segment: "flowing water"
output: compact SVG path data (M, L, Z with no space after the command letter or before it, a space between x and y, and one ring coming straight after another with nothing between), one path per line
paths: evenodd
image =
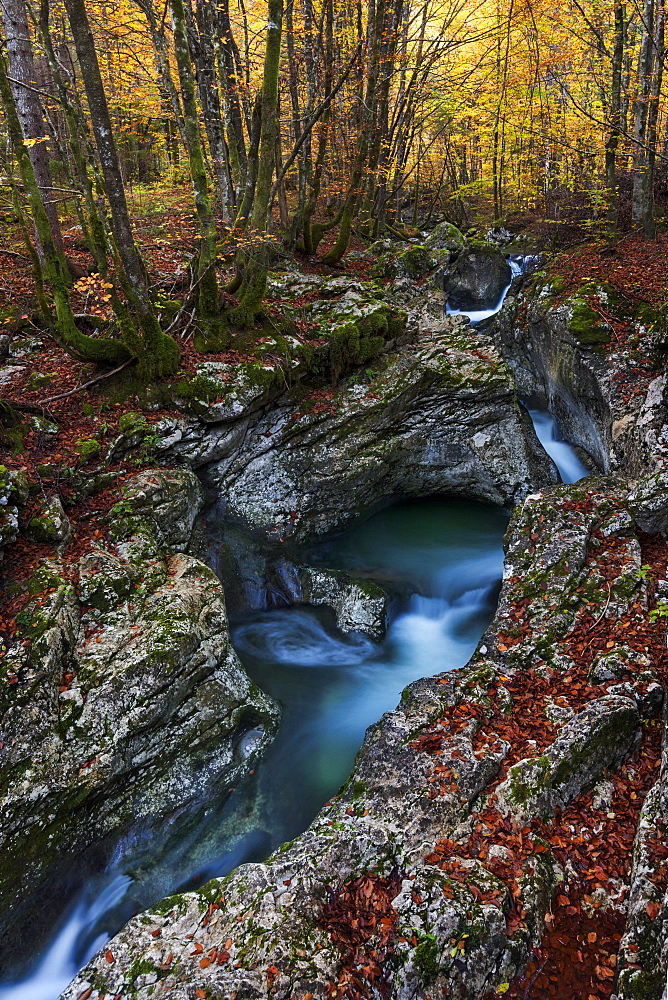
M23 982L0 986L0 1000L54 1000L83 964L133 915L164 896L227 873L243 862L266 858L274 848L302 832L324 803L347 778L367 726L397 704L402 689L414 679L465 665L493 614L502 572L502 538L508 514L473 502L433 500L405 502L383 511L351 531L312 550L306 557L313 563L346 570L384 585L394 594L386 638L380 644L359 633L342 634L336 628L330 611L300 606L250 613L233 623L233 642L252 679L281 703L283 714L279 733L259 765L223 803L210 805L200 822L162 846L138 832L117 847L115 858L106 871L86 882L47 949ZM557 440L552 417L530 409L538 437L555 462L565 483L589 474L569 444ZM501 307L507 288L495 309L466 313L476 323L490 317ZM523 261L511 261L514 276L524 269Z
M386 639L380 643L358 633L341 634L328 611L302 606L250 613L233 623L233 641L253 680L280 702L284 711L278 735L256 770L219 806L213 804L198 827L171 841L156 861L159 844L134 832L132 841L120 845L107 871L86 883L48 949L25 981L0 987L0 1000L54 1000L89 957L134 914L161 897L227 873L244 861L264 859L275 847L299 834L347 778L367 727L399 702L400 692L411 680L466 664L494 611L502 570L502 538L507 522L507 512L471 502L436 500L406 502L381 512L353 530L305 554L313 563L343 569L386 585L394 595Z
M590 474L590 470L582 462L572 445L559 438L555 421L549 412L533 408L527 406L538 439L557 467L561 480L565 484L573 483ZM446 302L446 315L462 315L468 317L473 325L480 325L498 313L502 306L514 280L519 276L535 269L542 262L539 256L512 255L507 258L511 269L511 282L503 289L499 300L493 308L482 310L461 310L453 308Z
M572 446L566 442L558 438L554 418L547 412L530 408L528 411L530 415L538 438L541 443L556 465L563 483L567 484L576 482L590 473Z

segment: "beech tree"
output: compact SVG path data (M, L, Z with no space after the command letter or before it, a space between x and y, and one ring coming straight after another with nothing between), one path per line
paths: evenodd
M14 155L7 162L13 200L23 228L35 227L30 249L44 315L53 307L58 338L80 356L107 362L135 358L146 378L173 373L179 364L178 323L162 331L154 302L156 288L136 243L125 189L150 140L158 167L178 185L188 170L199 232L184 301L198 351L223 351L266 319L263 304L272 249L282 244L337 268L344 265L352 233L369 242L387 233L405 239L407 225L429 224L434 214L467 225L471 211L485 205L498 222L526 208L549 218L570 202L611 235L619 224L619 173L630 173L632 219L650 239L656 231L654 204L656 163L668 156L663 71L665 56L665 10L657 0L561 0L557 6L538 0L375 0L367 5L331 0L303 0L284 9L280 0L168 0L164 9L150 0L0 0L0 21L4 35L4 127ZM95 329L68 313L69 285L81 272L64 257L52 161L57 163L96 269L112 283L113 323ZM234 261L234 277L221 273Z

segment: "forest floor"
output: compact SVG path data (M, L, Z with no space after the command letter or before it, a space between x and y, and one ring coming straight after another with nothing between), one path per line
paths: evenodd
M106 513L119 500L122 483L150 460L150 451L106 468L117 475L114 484L87 498L74 495L69 476L70 469L85 471L89 460L82 456L82 443L94 439L104 448L116 439L122 415L143 409L149 425L177 410L168 406L145 408L146 398L128 371L106 381L95 381L100 370L71 358L33 322L34 290L30 264L17 234L10 231L0 254L0 335L26 341L26 354L15 354L0 386L1 397L42 414L45 422L26 420L4 449L3 465L25 471L31 488L28 519L46 499L60 495L75 533L67 552L67 564L73 564L108 532ZM498 815L483 816L471 837L471 856L480 856L492 840L504 843L513 859L506 875L512 893L523 861L541 838L583 873L579 891L560 895L542 948L537 951L523 980L509 986L506 996L521 999L556 996L568 1000L607 1000L611 994L617 946L623 929L623 919L605 914L596 903L596 888L627 878L633 837L640 806L655 773L660 749L660 726L652 721L646 725L642 750L615 778L614 808L599 816L588 797L582 798L548 827L506 830ZM596 240L560 251L548 264L549 274L563 278L562 297L589 283L607 283L634 310L643 303L660 310L668 300L668 233L663 233L649 243L636 234L623 237L613 249ZM197 246L197 230L189 193L164 190L156 200L145 194L132 200L137 239L155 281L167 288L180 277ZM30 597L26 583L42 560L52 554L51 547L21 537L7 551L0 569L4 584L0 601L0 638L9 644L15 631L16 617ZM599 303L600 315L614 330L608 350L628 353L627 387L630 394L644 393L656 370L631 339L632 324ZM529 737L543 745L546 738L531 707L538 693L526 686L515 693L515 710L503 723L515 759ZM75 309L107 315L109 298L106 284L94 275L79 282L74 295ZM564 678L571 702L578 685L585 692L588 665L609 639L606 622L593 630L576 679ZM657 577L665 577L668 549L661 538L645 539L645 562ZM664 670L664 624L649 621L642 641ZM65 235L68 256L85 266L91 264L75 225ZM191 371L201 357L189 342L181 343L183 372ZM357 257L345 271L365 279L373 260ZM446 865L451 845L445 841L434 847L433 863ZM244 360L243 352L230 351L207 357L233 365ZM328 273L315 260L300 259L305 271ZM594 838L576 839L573 830L596 829ZM350 249L363 252L365 243L356 238ZM521 906L508 918L521 924Z

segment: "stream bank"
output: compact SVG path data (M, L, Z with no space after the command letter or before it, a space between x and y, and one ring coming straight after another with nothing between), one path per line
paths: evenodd
M440 489L501 504L519 500L507 541L506 577L496 618L468 669L411 685L400 707L371 729L346 792L317 818L307 832L263 865L251 865L197 893L176 897L131 923L84 971L65 995L108 990L142 998L168 987L171 995L258 996L344 995L346 989L374 990L387 980L393 996L415 996L436 988L452 996L477 996L522 972L532 945L538 946L555 892L571 891L568 872L542 823L552 810L580 801L601 772L582 767L583 758L594 756L597 767L625 768L641 737L645 756L656 764L656 747L647 744L661 699L660 621L647 630L647 604L656 598L645 582L648 564L655 579L666 578L660 546L642 563L642 530L664 531L665 488L659 477L632 491L622 478L549 491L557 472L541 450L500 350L514 363L506 343L438 313L439 298L399 279L393 292L407 306L419 348L399 346L358 381L316 396L307 407L281 397L280 387L250 386L243 400L197 401L198 414L168 419L160 428L159 453L196 467L206 482L227 493L228 511L264 545L289 544L329 531L408 493L423 496ZM540 740L530 742L513 727L513 705L536 725L536 706L542 699ZM605 911L618 934L626 913L624 894L609 890ZM523 847L502 832L505 812L532 828ZM367 914L374 930L365 940L346 938L346 927L356 914ZM471 852L481 822L494 832L495 855ZM351 503L337 506L329 476L342 475ZM609 657L606 644L616 621L639 641L613 643ZM595 674L576 652L580 635L587 650L605 660ZM520 397L545 396L545 383L536 376L532 389L522 383ZM638 882L636 917L646 938L641 912L645 890ZM336 443L331 461L323 445L329 434ZM359 450L364 458L358 475L350 460ZM410 463L411 449L421 458L416 469ZM614 875L636 885L629 872ZM604 818L591 815L592 830Z

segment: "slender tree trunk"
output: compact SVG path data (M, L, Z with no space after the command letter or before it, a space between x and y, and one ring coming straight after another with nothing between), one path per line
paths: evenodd
M221 318L219 292L216 271L217 245L217 234L214 215L209 194L207 177L199 130L199 124L191 57L186 26L186 18L183 0L169 0L184 116L185 136L201 238L198 263L199 303L198 319L201 329L195 339L195 346L201 350L223 350L230 343L226 325Z
M7 43L10 83L23 135L28 144L31 161L55 245L62 250L62 236L58 217L57 204L54 200L52 188L53 184L49 167L50 155L50 143L47 138L47 129L39 96L33 89L37 78L29 29L25 0L0 0L0 13ZM42 251L41 242L38 237L38 250Z
M643 11L643 27L640 51L638 59L638 79L634 119L634 135L635 147L633 161L633 173L632 214L634 222L638 224L643 223L645 212L648 156L647 155L647 127L649 106L651 98L652 72L654 57L654 24L655 0L645 0Z
M324 113L318 134L318 142L316 156L308 198L305 204L302 227L305 251L309 254L316 254L319 239L312 223L320 193L331 118L331 107L329 103ZM332 91L334 65L334 48L333 31L334 25L333 0L325 0L324 47L324 99L328 102ZM319 233L321 239L324 230Z
M278 102L283 0L269 0L263 79L261 95L261 123L257 177L250 223L253 239L260 241L260 246L250 253L239 295L239 305L230 311L230 320L232 324L241 328L251 328L260 313L262 301L266 290L267 274L266 238L278 131Z
M179 353L177 343L161 330L150 300L146 270L134 240L106 96L84 0L64 0L86 92L90 114L111 213L112 228L126 278L125 291L139 318L141 331L137 331L129 314L124 315L122 322L125 344L139 360L139 373L148 379L175 373L179 363Z
M643 213L642 220L645 237L654 238L656 234L656 227L654 215L654 182L657 141L657 125L663 73L663 68L665 53L665 9L662 5L657 12L655 22L654 40L655 50L653 76L650 91L650 105L648 111L647 134L647 161L645 181L643 187Z
M198 43L196 51L192 53L197 70L197 83L211 157L217 196L224 220L229 221L232 216L233 203L230 172L220 98L217 82L216 63L214 49L215 23L215 9L212 0L198 0L195 9L195 20L197 25Z
M373 18L370 10L368 32L368 46L370 53L367 74L366 91L362 100L360 114L362 123L359 146L359 150L353 164L350 184L344 203L339 231L336 242L329 252L322 257L323 262L335 265L340 262L348 247L355 211L361 191L362 180L367 163L374 122L374 113L376 106L376 94L381 66L382 34L387 0L378 0L373 9Z
M216 31L214 40L221 82L228 108L228 147L231 163L236 169L237 198L241 198L241 193L245 186L248 163L246 145L244 137L244 117L241 96L242 78L239 66L240 58L232 32L229 14L229 0L218 0L216 10Z
M607 200L607 219L609 231L612 235L617 228L618 204L616 169L616 158L619 141L622 106L622 79L625 26L625 12L623 0L615 0L614 18L615 24L611 69L611 93L609 113L609 132L606 144L605 161Z

